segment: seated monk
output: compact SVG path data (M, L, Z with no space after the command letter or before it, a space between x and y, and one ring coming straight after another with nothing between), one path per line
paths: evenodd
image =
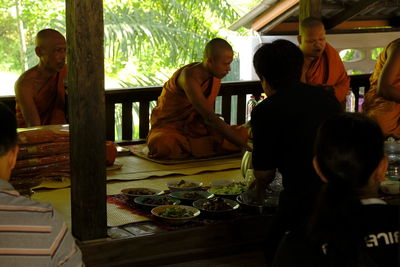
M380 54L377 60L374 71L370 78L370 90L366 93L362 111L377 121L386 137L392 136L396 138L400 138L400 37L386 46L384 50Z
M67 75L67 69L65 64L66 50L66 41L63 35L57 31L52 29L44 29L37 33L35 51L40 60L38 64L25 72L20 76L15 85L16 105L16 114L18 127L30 127L34 126L66 123L65 112L65 95L64 80Z
M316 86L324 86L325 89L334 91L336 97L340 103L344 104L347 93L350 87L350 80L345 69L342 61L338 53L331 45L326 42L325 31L323 23L317 18L310 17L303 20L300 24L300 33L297 38L299 43L299 47L302 51L304 55L304 60L302 82Z
M190 157L208 157L241 150L248 148L247 144L248 130L242 126L230 126L214 113L214 103L220 89L221 80L230 70L230 65L233 59L233 51L231 45L223 39L215 38L206 45L202 62L191 63L177 70L164 85L156 107L152 110L151 119L151 129L147 138L147 143L149 150L149 157L160 159L180 159Z

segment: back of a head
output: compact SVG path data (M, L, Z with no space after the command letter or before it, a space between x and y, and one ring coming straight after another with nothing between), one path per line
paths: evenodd
M315 17L308 17L306 18L300 22L299 32L301 36L303 33L303 31L311 28L323 26L324 28L324 25L321 20Z
M225 40L221 38L214 38L206 44L206 46L204 50L204 54L203 58L204 60L208 58L216 58L223 53L223 51L227 50L229 51L233 51L232 46Z
M302 52L296 45L289 41L280 39L270 43L266 43L259 48L254 55L253 60L253 65L256 72L260 79L263 78L268 82L273 89L278 90L283 87L300 81L304 59Z
M362 114L356 113L344 113L327 120L326 122L322 124L319 130L315 146L315 152L319 167L329 182L336 182L349 185L356 189L364 186L384 156L384 138L381 130L377 123L370 118Z
M16 120L14 115L9 109L6 105L0 102L0 122L2 126L2 130L0 132L0 156L3 156L5 154L17 144L17 133L16 129L17 127Z

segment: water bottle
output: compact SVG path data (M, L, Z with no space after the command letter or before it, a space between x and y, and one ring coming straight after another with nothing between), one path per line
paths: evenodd
M247 122L251 120L251 113L253 109L257 104L257 99L256 101L255 96L252 95L248 101L247 103L246 116L246 120Z
M360 87L359 90L358 106L358 112L362 112L362 107L364 100L365 87Z
M354 112L355 110L355 96L353 92L350 87L347 93L346 98L346 112Z

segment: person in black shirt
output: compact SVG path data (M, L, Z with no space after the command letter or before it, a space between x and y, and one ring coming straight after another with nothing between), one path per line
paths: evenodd
M332 266L395 267L399 266L399 206L391 206L377 196L380 182L384 177L389 160L384 155L384 140L382 132L376 122L364 115L347 113L332 118L323 123L318 133L315 149L314 167L324 184L321 189L315 209L308 221L304 226L288 233L283 239L274 261L273 267L288 266Z
M300 82L302 73L303 55L300 49L294 44L285 40L277 40L273 42L265 44L256 51L253 60L255 70L268 97L255 107L251 115L251 128L253 136L253 148L252 163L256 179L253 185L258 195L263 195L268 185L274 180L276 169L282 174L283 190L280 196L278 211L273 223L269 228L269 233L266 239L266 256L268 262L272 261L275 250L281 238L285 232L300 224L309 214L314 201L314 197L322 183L312 167L313 145L318 127L327 118L343 110L333 94L318 87L307 85Z

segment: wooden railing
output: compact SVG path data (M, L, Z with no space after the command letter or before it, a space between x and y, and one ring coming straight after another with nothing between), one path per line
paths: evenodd
M155 87L133 88L105 90L106 114L106 136L107 140L115 140L116 111L115 104L122 104L122 118L121 122L122 134L122 140L131 140L134 130L132 110L134 103L138 103L139 131L139 139L145 139L149 131L150 105L151 101L156 101L162 90L161 86ZM232 96L237 96L236 115L236 123L241 124L245 123L246 111L246 95L252 95L259 96L263 92L261 85L258 81L247 81L245 82L234 82L222 83L219 95L221 98L221 112L224 119L227 123L231 123L232 113L231 114L232 102ZM359 96L359 88L364 87L366 93L369 88L369 74L355 75L350 76L351 80L351 87L356 97L356 104ZM13 111L15 106L15 99L12 95L5 97L0 97L0 101L5 102Z

